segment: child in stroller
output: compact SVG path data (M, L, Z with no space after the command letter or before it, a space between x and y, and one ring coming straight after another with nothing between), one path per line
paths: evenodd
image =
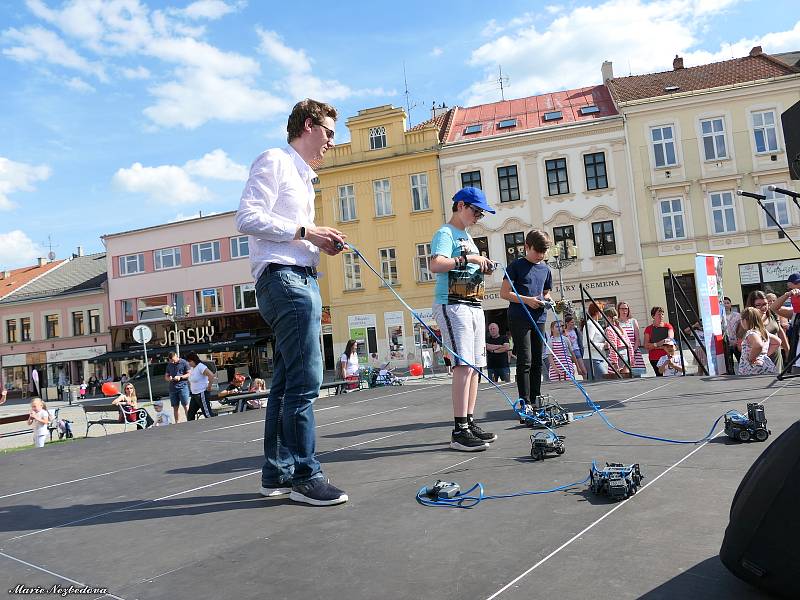
M388 362L379 369L373 369L371 374L370 383L370 387L403 385L403 381L401 379L394 375L393 370L389 367L390 363Z

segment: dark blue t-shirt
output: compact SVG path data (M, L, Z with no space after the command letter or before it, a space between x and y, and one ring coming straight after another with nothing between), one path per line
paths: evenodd
M166 369L167 374L171 377L187 374L190 370L190 368L187 361L181 358L177 363L169 362ZM171 390L175 390L184 388L188 386L188 380L182 379L176 382L170 380L169 385Z
M552 277L550 269L544 261L535 264L528 261L524 256L512 262L507 268L508 276L514 287L521 296L527 296L541 298L544 291L552 289ZM534 309L517 302L511 302L508 311L509 318L521 320L527 320L525 313L526 309L537 323L544 324L547 318L544 308Z

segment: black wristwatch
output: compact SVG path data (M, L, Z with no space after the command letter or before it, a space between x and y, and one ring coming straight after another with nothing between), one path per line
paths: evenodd
M301 226L299 232L299 239L305 239L306 233L306 228L305 226Z

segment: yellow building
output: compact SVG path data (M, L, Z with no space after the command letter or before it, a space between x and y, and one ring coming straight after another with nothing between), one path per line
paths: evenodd
M630 152L648 305L671 305L665 277L671 267L689 297L696 300L694 265L696 252L724 255L723 280L725 294L740 306L751 289L784 288L787 274L800 268L795 251L753 200L735 195L738 188L767 195L766 203L794 240L800 233L800 216L788 198L767 190L769 184L792 190L780 118L780 114L800 99L800 70L763 53L758 46L746 57L684 69L682 58L676 57L672 71L614 79L610 62L603 65L603 76L624 118Z
M437 154L451 112L440 108L432 119L407 130L405 110L387 105L363 110L346 122L351 138L351 142L338 145L326 153L323 165L316 169L318 175L316 223L337 227L346 234L347 238L413 309L422 311L428 321L433 298L434 276L429 270L430 240L444 218ZM320 266L322 295L330 309L330 322L323 316L323 344L326 368L331 368L350 338L360 340L359 353L362 362L391 362L394 367L420 360L420 349L415 343L415 321L382 281L351 251L336 257L323 256Z

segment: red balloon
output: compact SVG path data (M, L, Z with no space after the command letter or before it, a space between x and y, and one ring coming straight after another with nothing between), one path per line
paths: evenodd
M104 382L101 388L102 391L105 396L114 396L119 395L119 391L113 382Z
M422 376L423 374L423 366L419 363L412 363L409 368L409 371L412 376Z

